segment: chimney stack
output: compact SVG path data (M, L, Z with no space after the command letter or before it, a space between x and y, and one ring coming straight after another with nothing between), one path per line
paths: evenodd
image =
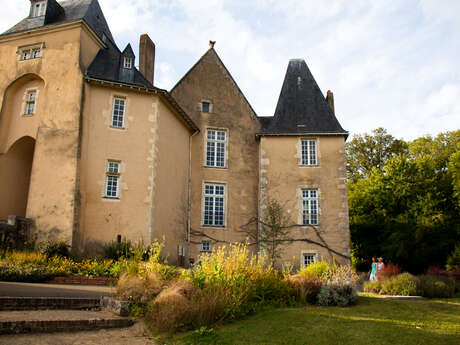
M155 45L147 34L140 35L139 52L139 70L149 82L154 83L154 76L155 54Z
M332 94L331 90L328 90L327 92L326 101L329 105L333 113L335 114L334 99L333 92Z

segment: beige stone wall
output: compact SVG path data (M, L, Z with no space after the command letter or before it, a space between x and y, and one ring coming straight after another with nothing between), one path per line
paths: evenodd
M302 189L316 189L319 194L319 224L317 228L321 236L330 248L345 255L349 256L349 232L344 143L344 136L328 136L306 137L317 140L318 166L300 166L301 142L302 137L261 137L260 148L260 178L261 182L260 209L261 214L264 214L264 201L271 198L279 201L289 216L291 224L302 224L302 214L301 193ZM336 255L332 255L329 251L316 245L305 242L294 242L285 247L280 263L290 262L299 267L302 252L314 253L321 257L329 259L333 257L339 262L346 262L346 259ZM313 229L308 227L299 227L291 231L294 238L306 238L318 242L323 242Z
M85 84L85 94L81 162L80 198L81 202L80 227L77 237L79 252L92 253L106 242L115 241L118 235L133 242L142 241L148 245L152 240L166 238L166 249L173 263L177 261L177 245L185 233L186 215L186 208L182 208L182 203L187 204L187 197L189 142L190 132L160 97L150 93L132 91L128 88L118 88ZM117 161L121 163L119 199L105 198L107 160ZM111 127L111 122L114 97L125 98L125 124L123 129Z
M151 239L162 239L163 235L166 240L164 254L168 256L168 261L172 264L177 264L178 246L186 247L188 190L190 131L184 124L171 110L164 102L158 102L156 120L152 129L154 136L154 145L152 149L152 164L154 168L154 173L152 186L153 202L153 209L151 223Z
M80 196L81 204L79 238L81 251L91 251L95 245L116 240L118 234L132 241L139 241L150 242L149 225L150 211L152 202L151 193L152 162L151 157L152 142L154 134L151 130L154 125L158 99L150 95L126 90L95 86L85 83L85 99L83 116L82 147L80 170ZM107 164L108 160L121 162L119 194L119 199L104 198L105 193ZM126 103L124 129L111 127L111 121L114 97L123 97Z
M79 128L82 91L82 70L81 61L88 61L89 57L79 60L82 47L82 24L72 24L54 28L47 31L41 30L28 34L16 34L0 38L0 65L9 67L0 69L0 102L2 106L0 122L0 129L3 138L7 138L1 149L3 153L12 142L25 135L30 136L36 140L27 207L26 216L34 219L39 240L58 237L71 243L74 225L75 199L75 188L77 181L77 155L79 147ZM23 87L34 86L38 85L37 114L32 118L21 118L18 109ZM22 46L42 44L42 57L35 59L20 61L18 52ZM15 91L11 95L7 91L11 85ZM94 52L96 43L92 43L92 52ZM28 76L33 76L32 81L28 81ZM9 104L10 96L14 104ZM17 79L19 84L14 83Z
M258 145L254 135L259 130L259 125L251 108L238 88L218 59L214 51L209 51L172 92L177 101L199 126L201 132L193 137L192 152L191 228L220 241L231 242L240 242L245 240L246 235L238 231L242 225L246 224L251 218L257 216L258 152ZM226 202L225 227L209 227L203 226L202 218L203 206L203 186L204 182L213 182L225 184L226 190ZM227 159L225 168L213 168L205 166L206 130L208 129L225 129L227 136ZM209 240L205 237L192 236L191 257L195 259L200 255L201 240ZM211 113L202 113L200 103L208 100L211 104ZM213 247L223 244L220 242L210 241Z

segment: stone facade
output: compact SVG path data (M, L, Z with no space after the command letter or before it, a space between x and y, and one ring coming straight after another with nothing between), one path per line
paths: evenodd
M135 56L129 44L122 52L115 44L97 0L70 1L60 4L53 0L48 0L45 18L28 17L0 36L0 64L10 67L0 71L0 196L0 220L15 215L33 218L38 239L62 239L70 243L75 253L81 255L94 254L105 243L122 238L146 243L166 237L166 253L173 264L187 264L189 258L198 259L200 253L228 243L246 241L247 235L241 228L250 221L263 219L267 200L275 199L283 204L292 224L297 224L291 234L299 240L286 246L279 263L304 264L314 256L333 257L344 263L349 255L349 239L344 144L347 134L339 125L334 115L332 92L325 100L305 63L297 60L290 62L275 116L271 118L258 117L212 46L170 92L153 87L155 46L146 34L140 37L139 70L134 67ZM303 164L306 155L315 155L315 164ZM27 50L41 50L37 56L24 55ZM260 243L251 242L253 252L261 250ZM70 5L81 6L79 11L66 12Z

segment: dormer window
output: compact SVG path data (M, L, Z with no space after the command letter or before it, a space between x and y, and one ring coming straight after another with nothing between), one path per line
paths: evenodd
M131 69L133 64L133 60L132 57L124 57L124 61L123 66L125 69Z
M34 3L33 4L32 13L32 17L37 17L45 15L46 3L46 1L38 1Z

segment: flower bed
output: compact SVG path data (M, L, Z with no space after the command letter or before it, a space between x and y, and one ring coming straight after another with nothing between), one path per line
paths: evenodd
M48 258L43 253L32 252L7 251L0 254L0 280L5 281L28 282L43 282L51 280L57 277L79 276L89 278L93 277L118 278L125 264L123 261L103 260L99 260L95 259L91 260L75 261L71 259L57 256Z

